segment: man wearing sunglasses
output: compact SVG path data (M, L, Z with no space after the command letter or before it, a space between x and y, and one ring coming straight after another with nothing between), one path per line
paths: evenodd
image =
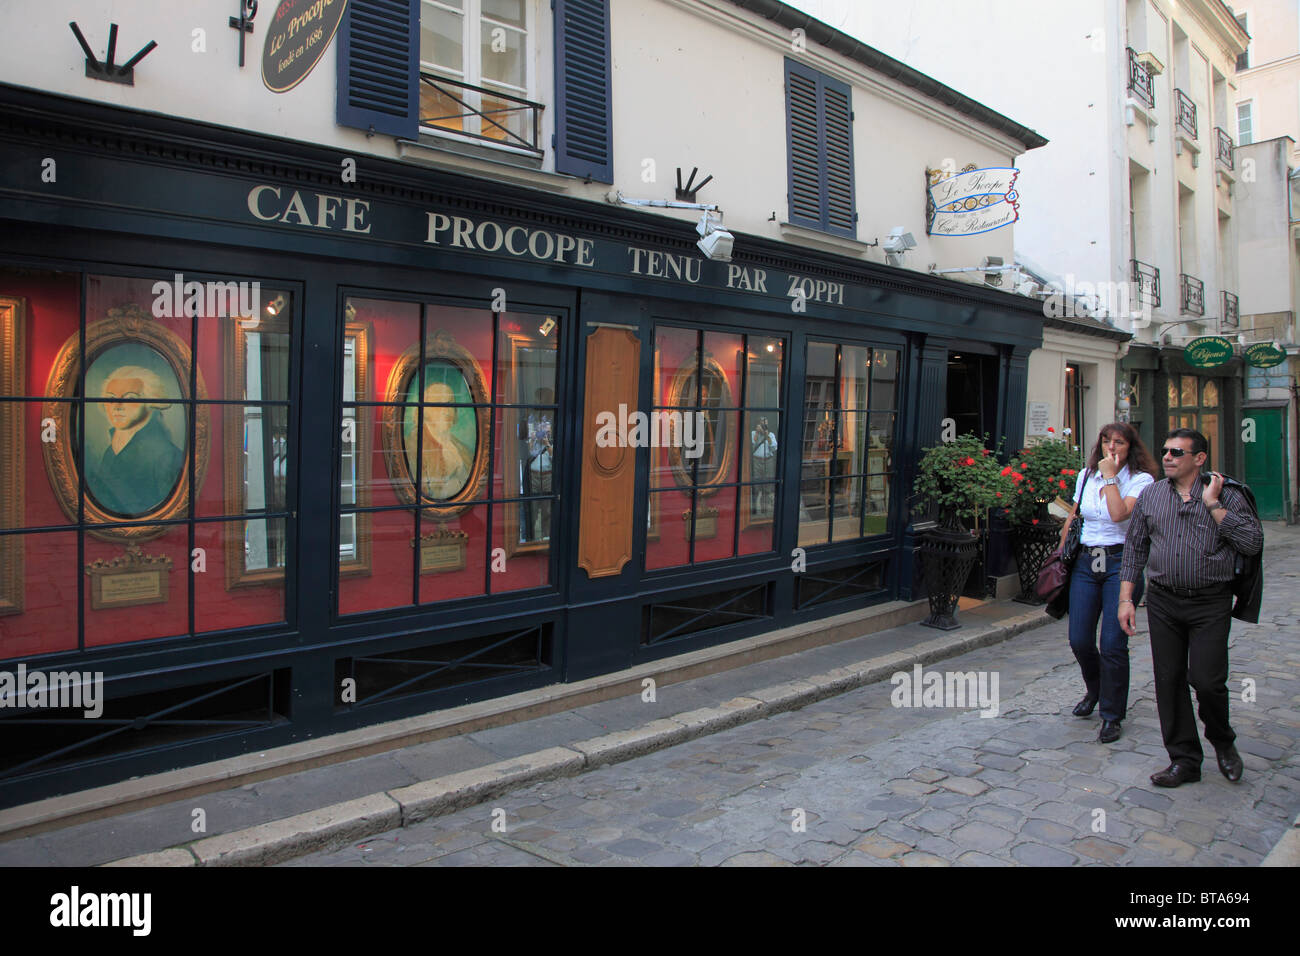
M1262 529L1245 496L1235 488L1224 486L1224 476L1218 473L1200 474L1209 449L1204 435L1182 427L1171 432L1163 447L1162 462L1165 478L1145 488L1134 506L1125 542L1118 613L1121 626L1130 637L1136 632L1133 590L1145 567L1148 584L1147 609L1161 731L1172 764L1151 777L1153 784L1166 788L1200 780L1203 754L1188 686L1194 687L1207 740L1215 747L1219 769L1232 782L1240 779L1243 767L1229 720L1228 641L1233 595L1231 588L1237 552L1250 556L1262 550Z

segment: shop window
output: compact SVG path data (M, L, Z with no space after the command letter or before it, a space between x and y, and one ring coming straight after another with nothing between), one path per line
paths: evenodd
M895 477L893 454L897 423L899 351L824 342L808 343L801 439L801 472L798 539L801 546L837 542L888 533L892 485Z
M427 303L382 300L353 296L346 301L346 334L365 344L364 359L349 370L349 350L344 342L345 388L341 413L339 532L339 613L350 614L544 586L550 583L550 547L557 502L557 393L558 317L525 313L494 313Z
M283 572L289 561L287 529L296 456L291 437L291 360L297 305L293 291L256 282L166 273L151 277L85 276L67 273L4 269L0 274L0 336L4 336L6 368L0 399L0 430L5 440L0 466L7 504L0 514L0 654L8 657L283 622L286 616Z
M781 433L780 399L784 352L784 340L766 336L709 332L660 325L656 332L649 444L650 491L647 515L646 570L678 566L771 551L780 489Z

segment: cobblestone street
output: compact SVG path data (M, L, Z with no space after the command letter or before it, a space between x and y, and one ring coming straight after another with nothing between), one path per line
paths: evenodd
M1147 778L1167 765L1156 713L1144 610L1131 646L1132 688L1122 739L1111 746L1095 742L1100 719L1070 716L1083 685L1066 640L1066 620L1052 623L996 645L929 666L925 671L985 671L999 675L999 716L982 718L975 709L894 708L888 681L573 778L551 781L334 852L311 854L284 865L830 865L834 866L1059 865L1237 866L1258 864L1294 821L1300 802L1300 551L1291 546L1266 553L1264 606L1258 626L1233 621L1230 658L1231 715L1246 773L1234 786L1219 773L1209 743L1201 781L1172 790L1155 788ZM1246 680L1254 680L1255 701L1242 701Z

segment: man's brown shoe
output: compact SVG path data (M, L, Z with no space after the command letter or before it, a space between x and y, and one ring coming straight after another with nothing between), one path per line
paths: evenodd
M1156 786L1172 788L1187 782L1198 782L1201 778L1201 773L1199 769L1189 764L1173 763L1167 768L1151 776L1151 782Z
M1216 748L1217 761L1220 770L1229 781L1236 782L1241 779L1243 772L1243 762L1234 745L1230 744L1222 749Z

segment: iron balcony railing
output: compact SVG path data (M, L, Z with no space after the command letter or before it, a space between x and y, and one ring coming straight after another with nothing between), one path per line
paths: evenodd
M1128 88L1134 93L1137 98L1146 103L1148 107L1154 108L1154 90L1151 74L1147 67L1139 61L1137 54L1132 48L1128 48L1128 55L1129 73Z
M420 73L421 84L440 95L434 100L435 110L429 115L425 115L425 98L421 97L420 125L440 128L475 139L504 144L528 151L540 157L544 151L539 147L541 122L544 105L508 94L433 74ZM479 133L466 128L466 120L476 116L481 120ZM459 112L440 112L450 106L445 100L453 101L452 109L460 108Z
M1188 133L1192 139L1197 139L1197 128L1196 105L1181 89L1174 89L1177 119L1177 127Z
M1181 304L1182 313L1200 316L1204 316L1204 285L1202 281L1195 277L1185 274L1180 274Z
M1223 318L1222 323L1225 328L1238 328L1240 324L1238 295L1223 290L1222 296L1223 298Z
M1234 169L1233 140L1222 128L1215 127L1216 153L1217 161L1222 164L1230 171Z
M1138 300L1156 307L1161 305L1160 278L1160 273L1158 268L1146 263L1133 259L1131 263L1132 280L1137 289Z

